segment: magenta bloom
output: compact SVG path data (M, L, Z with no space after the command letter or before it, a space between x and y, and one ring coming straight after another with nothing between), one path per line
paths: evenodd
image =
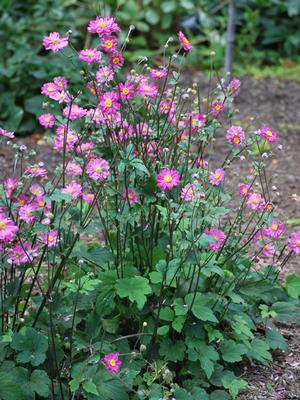
M225 241L226 237L226 236L223 231L222 231L218 229L212 228L210 229L205 231L205 234L212 237L214 240L213 242L209 243L208 248L208 249L212 249L216 251L220 249L223 245Z
M89 204L91 204L93 201L95 196L93 195L95 194L89 193L83 193L82 196L83 200L87 202Z
M10 132L2 128L0 128L0 136L3 136L9 138L14 138L15 136L14 137L14 132Z
M227 91L229 96L234 97L238 95L240 91L241 81L237 79L233 79L229 84L227 87Z
M239 126L231 126L227 131L226 137L229 142L231 143L233 147L238 147L244 142L245 138L245 133L241 127Z
M104 363L108 371L112 373L116 373L120 370L122 363L120 359L119 358L119 353L110 353L104 356Z
M275 253L276 250L274 245L271 243L269 243L265 245L262 251L262 254L267 257L273 257Z
M261 204L263 201L261 194L257 193L252 193L248 195L247 205L253 210L257 210L260 208Z
M74 199L76 199L81 196L82 192L82 186L79 184L75 182L72 182L68 184L67 183L66 187L61 190L61 192L69 195Z
M150 72L150 76L154 79L161 79L167 76L167 72L166 68L161 68L163 69L151 69Z
M195 133L200 129L204 128L205 124L206 124L206 120L203 114L199 113L196 113L190 116L189 115L187 116L188 126L189 127L191 121L192 131L194 133Z
M49 128L53 127L55 123L55 116L53 114L47 113L48 114L43 114L39 117L39 121L40 125L45 126L43 127Z
M68 46L68 37L61 37L59 33L57 32L51 32L49 35L43 38L43 45L46 50L50 50L54 52L57 52Z
M38 197L42 197L44 194L43 188L38 184L32 184L34 185L30 186L29 190L34 196Z
M68 131L66 135L65 135L64 131L62 132L65 126L60 126L56 131L57 135L54 141L53 148L56 150L61 150L65 147L66 147L66 151L68 151L72 150L79 139L77 135L73 131L69 130Z
M108 162L105 160L100 158L96 158L88 162L86 169L86 171L90 178L94 180L100 180L100 181L104 180L110 175Z
M263 127L259 130L259 134L264 138L270 142L274 142L278 140L278 136L277 132L271 130L271 129L267 127Z
M174 114L175 108L174 103L172 101L168 101L164 99L163 99L160 104L160 109L161 113L165 114L169 114L169 116Z
M35 244L32 248L31 242L27 241L21 244L20 242L19 242L8 250L8 262L15 265L19 266L28 262L32 262L33 260L38 254L39 244Z
M32 177L46 177L47 175L47 170L41 166L37 165L33 165L35 166L27 167L24 173Z
M91 48L89 49L81 50L79 54L79 59L88 63L89 64L96 63L94 62L99 62L102 56L102 53L95 48Z
M33 222L36 218L34 213L37 209L37 207L31 204L25 204L24 206L20 207L19 212L19 216L20 220L24 221L29 224Z
M180 181L180 176L178 172L178 171L171 169L163 169L157 176L157 185L164 191L167 189L171 190L174 187L179 185Z
M118 101L118 97L117 93L110 91L106 93L105 92L100 101L100 107L102 112L108 114L113 114L120 108L120 104Z
M132 204L138 202L140 199L138 194L131 189L129 188L126 190L125 188L122 194L122 199L125 200L126 204Z
M12 196L14 191L15 191L18 185L18 180L14 178L10 177L3 182L3 184L7 198L11 199Z
M81 165L75 162L69 162L66 167L66 173L70 175L77 176L77 175L81 175L82 171L82 169Z
M276 220L273 220L270 225L269 227L264 229L264 233L268 236L272 238L277 238L282 235L285 229L285 225Z
M121 54L117 52L112 52L114 53L110 53L109 62L111 66L115 69L117 69L121 67L124 63L124 59Z
M98 72L96 74L96 78L99 83L105 83L110 81L114 79L114 71L110 68L106 66L99 68Z
M134 86L133 84L129 82L125 82L124 84L122 83L121 82L118 86L120 96L123 101L130 100L132 100L134 96Z
M102 38L101 44L100 46L102 51L109 53L115 52L117 49L118 45L118 41L116 37L114 36L106 36Z
M138 86L137 91L138 94L144 97L149 98L155 98L157 95L158 91L157 87L154 83L146 81L141 81Z
M256 245L264 244L264 232L260 231L259 231L254 235L253 240Z
M63 90L67 89L68 84L68 80L64 77L62 76L58 76L60 77L55 77L53 81L56 86L57 86L58 90Z
M225 171L221 168L219 168L210 174L209 179L212 185L217 186L218 186L223 183L225 176Z
M43 84L43 86L41 88L41 92L42 94L55 100L57 95L58 89L58 88L56 84L52 82L50 82Z
M50 248L55 246L57 245L59 240L58 237L58 232L55 230L49 230L48 232L44 233L41 235L41 239L42 243L46 245Z
M218 100L217 100L212 103L212 107L211 112L214 117L218 117L224 110L224 105L222 101Z
M189 41L184 34L180 31L179 31L177 35L180 42L185 51L190 52L193 48L193 47Z
M101 37L105 35L109 35L113 33L119 33L122 31L121 30L117 23L116 23L114 18L109 16L105 16L107 17L101 18L98 17L94 20L89 21L88 30L88 31L92 33L96 33Z
M293 252L298 255L300 254L300 231L295 232L291 233L291 235L288 241L288 246L289 250ZM0 236L1 234L1 227L0 229Z
M18 228L13 221L0 212L0 243L5 243L10 241L14 239L19 229Z
M242 197L247 197L249 192L250 186L251 185L245 184L239 184L239 192Z
M73 104L73 105L65 107L63 110L63 114L65 118L67 118L71 120L75 120L83 117L87 114L87 110L75 104Z

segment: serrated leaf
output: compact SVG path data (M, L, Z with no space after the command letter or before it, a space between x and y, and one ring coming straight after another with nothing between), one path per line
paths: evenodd
M219 355L216 351L213 346L207 345L205 341L194 338L189 338L185 341L188 347L188 356L189 360L194 361L199 360L202 368L206 374L209 379L213 373L215 361L219 360Z
M182 331L184 324L186 320L186 316L177 316L172 323L172 328L178 332L180 333Z
M151 294L151 288L148 279L140 276L136 276L129 278L119 279L116 284L116 290L118 295L122 298L128 297L131 302L136 302L139 309L141 310L146 302L146 295Z
M268 364L268 361L272 361L272 357L268 350L270 349L269 345L264 341L257 338L256 338L252 340L251 344L251 348L249 352L248 351L247 356L250 360L254 359L260 362L265 365Z
M171 362L183 361L185 353L186 346L182 340L177 340L176 342L172 342L169 338L165 338L160 344L159 353L162 357L163 356L166 361L173 361Z
M82 386L84 391L87 393L90 393L95 395L99 395L99 393L97 389L97 386L91 381L88 381L84 382Z
M297 299L300 295L300 275L297 275L293 274L288 276L286 280L286 288L289 295L290 296L293 298Z
M3 400L23 400L24 398L22 394L21 389L19 385L15 380L12 374L8 372L6 372L0 371L0 399Z
M229 392L233 398L236 398L237 395L241 389L245 389L248 385L246 381L245 380L236 378L234 374L232 373L228 373L222 378L222 382L225 388L229 390Z
M34 366L37 366L44 362L46 358L46 353L48 346L47 338L38 332L34 329L29 327L26 330L25 334L15 333L12 340L11 346L14 350L18 351L17 361L21 363L30 363Z
M192 312L196 318L197 318L202 321L208 321L217 323L218 321L216 317L211 309L208 305L208 301L206 296L205 296L201 293L190 293L185 297L185 301L188 305L192 305Z
M286 352L288 349L288 345L283 336L282 335L271 321L268 321L266 329L266 341L272 350L273 349L280 349Z
M231 339L229 340L224 340L221 344L220 349L221 347L222 356L224 360L224 361L232 363L237 362L242 360L242 356L248 352L248 351L247 347L242 344L240 344Z

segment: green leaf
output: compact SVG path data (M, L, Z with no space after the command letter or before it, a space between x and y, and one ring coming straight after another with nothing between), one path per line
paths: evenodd
M248 385L246 381L245 380L236 378L234 374L232 373L228 373L222 378L222 382L225 388L228 389L232 397L235 398L241 389L245 389Z
M97 389L97 386L91 381L88 381L84 382L82 386L84 391L87 393L90 393L95 395L99 395L99 393Z
M159 353L162 357L163 356L166 361L173 361L171 362L183 361L185 353L186 347L183 341L181 340L177 340L177 341L173 343L169 338L165 338L160 344Z
M161 336L163 336L167 335L167 334L169 331L170 327L168 325L164 325L160 327L159 327L157 331L157 334Z
M45 361L46 357L46 353L48 346L47 338L38 332L34 329L29 327L26 330L25 334L19 333L15 333L12 340L11 347L15 350L19 352L16 358L18 362L23 363L30 363L34 366L39 365Z
M95 375L94 380L95 381L98 393L98 399L105 400L128 400L128 396L126 390L126 388L123 383L113 376L105 371L103 370Z
M260 362L265 365L268 364L268 361L272 361L272 357L268 350L270 349L269 345L264 341L257 338L256 338L252 340L251 344L251 348L249 352L248 351L247 356L250 360L254 359Z
M172 328L178 332L180 333L182 331L184 324L186 320L186 316L177 316L172 323Z
M219 359L219 355L216 351L213 346L206 345L206 342L197 338L192 338L188 337L186 341L188 348L188 356L189 360L194 361L199 360L202 368L206 374L207 377L210 378L214 370L214 362Z
M23 400L24 398L21 393L21 389L18 383L14 378L13 374L10 372L6 372L0 371L0 399L3 400Z
M289 295L290 296L293 298L297 299L300 295L300 275L297 275L293 274L288 276L286 280L286 288Z
M237 362L242 360L242 356L248 352L248 351L247 347L242 344L240 344L230 339L231 340L226 340L221 343L221 350L224 361L232 363Z
M34 391L40 396L43 397L47 397L50 393L50 380L46 372L42 370L34 370L31 375L30 380L31 386Z
M119 279L116 284L116 289L117 293L121 298L128 297L131 302L137 302L137 307L141 310L146 302L146 295L151 293L151 288L148 279L140 276L134 276L136 277L129 278Z
M288 345L283 336L282 335L271 321L268 321L266 331L266 341L272 350L273 349L280 349L286 352L288 349Z
M300 307L299 302L289 301L285 302L277 302L272 305L271 310L275 311L276 315L275 320L282 323L295 323L299 324L300 322Z
M185 297L185 302L189 305L193 304L192 307L192 312L197 319L204 321L208 321L217 323L218 321L216 317L211 309L207 304L208 302L207 297L200 293L196 293L195 298L193 293L189 294Z
M169 307L164 307L163 309L162 307L159 317L162 320L169 321L173 321L174 317L174 311Z
M157 24L160 18L158 14L152 8L148 8L145 13L145 17L146 21L153 25Z
M223 390L214 390L210 395L210 400L230 400L231 396L229 396L229 394Z

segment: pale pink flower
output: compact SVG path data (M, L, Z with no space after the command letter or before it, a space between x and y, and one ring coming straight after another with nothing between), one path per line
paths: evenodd
M273 257L275 253L276 250L274 245L271 243L266 244L263 248L262 253L262 254L267 257Z
M263 198L262 198L261 194L257 193L252 193L248 195L247 204L252 210L257 210L260 208L262 201L263 203Z
M19 210L19 219L26 222L26 223L30 224L36 220L36 217L34 213L37 209L37 207L31 204L25 204L25 205L20 207Z
M77 176L77 175L81 175L82 171L82 169L81 165L75 162L69 162L66 167L66 173L70 175Z
M138 94L146 98L154 98L157 96L158 92L157 86L154 83L146 81L141 81L138 86L137 90L137 94Z
M94 20L90 20L89 23L88 27L88 31L92 33L96 33L101 37L106 35L110 35L113 33L119 33L122 31L121 30L117 23L116 23L114 18L109 16L105 16L107 17L101 18L98 17Z
M83 193L82 196L83 200L90 204L94 201L95 195L91 193Z
M272 220L272 221L269 227L265 228L264 231L266 235L272 238L277 238L282 235L285 229L285 225L276 220Z
M19 266L25 263L31 263L36 256L38 255L39 245L40 244L35 244L34 246L28 241L27 241L23 243L19 242L10 248L8 252L8 263L13 264L17 266Z
M108 162L105 160L100 158L96 158L88 162L86 169L86 171L89 177L94 180L100 180L100 181L104 180L110 175Z
M57 52L68 46L68 37L61 37L59 33L57 32L51 32L49 35L44 37L43 40L43 45L46 50L50 50L54 52Z
M290 237L288 241L288 249L298 255L300 254L300 231L295 232L291 233ZM0 236L1 234L1 228L0 230Z
M12 220L8 218L1 212L0 213L0 243L5 243L10 241L14 239L19 229Z
M75 120L83 117L87 114L87 110L75 104L70 105L72 106L68 106L63 109L63 113L64 117L69 119L71 120Z
M106 66L100 67L96 74L96 78L99 83L105 83L110 81L114 79L114 71L110 68Z
M217 186L218 186L223 183L225 176L225 171L221 168L219 168L210 174L209 179L212 185Z
M205 231L204 233L207 235L212 237L214 241L210 243L209 242L208 249L212 249L216 251L220 249L223 246L226 239L226 236L224 232L218 229L212 228L210 229Z
M82 192L82 186L76 182L73 181L68 184L67 184L65 188L61 189L61 192L69 195L74 199L76 199L81 196Z
M63 90L67 89L68 85L68 81L65 77L61 76L57 76L59 77L55 77L53 81L54 83L60 91Z
M241 81L237 79L233 79L228 85L227 87L227 91L229 96L234 97L238 95L240 91Z
M278 140L278 136L277 132L274 131L267 127L263 127L259 129L259 134L264 138L270 142L274 142Z
M250 189L250 185L246 184L239 184L239 192L242 197L247 197Z
M10 177L3 182L3 184L7 198L11 199L14 191L15 191L18 186L18 180L14 178Z
M166 77L167 76L167 72L166 68L163 68L159 69L151 69L150 72L150 76L154 79L161 79Z
M48 114L43 114L40 116L39 117L39 121L40 125L45 126L43 127L49 128L53 127L55 123L55 116L53 114L47 113Z
M228 141L232 144L233 147L238 147L244 142L245 138L246 138L245 133L241 127L239 126L231 126L227 131L226 137Z
M14 134L14 132L10 132L2 128L0 128L0 136L7 137L5 138L10 138L10 139L15 137Z
M91 48L89 49L81 50L79 54L79 59L88 63L89 64L90 64L101 61L102 53L95 48Z

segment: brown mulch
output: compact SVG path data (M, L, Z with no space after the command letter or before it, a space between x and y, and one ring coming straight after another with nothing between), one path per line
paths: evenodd
M274 202L278 207L280 218L284 221L300 217L300 114L299 110L300 98L300 83L295 81L272 79L255 80L251 77L242 78L242 90L235 103L240 111L236 124L240 121L250 120L250 116L256 118L254 124L258 127L266 125L278 131L280 138L279 142L282 146L282 150L276 150L274 156L269 161L267 172L271 180L271 186L277 186L273 190L275 198ZM290 348L287 353L278 352L274 353L274 362L269 366L250 364L245 369L243 378L249 382L249 389L242 394L238 396L238 400L300 400L300 332L298 328L293 326L279 326L280 330L287 340ZM60 156L47 145L39 133L28 137L15 139L19 144L23 144L37 151L37 160L42 160L49 170L56 168ZM13 151L6 146L0 149L0 181L10 173L13 163ZM236 162L236 181L241 181L246 178L250 168L247 162L240 161ZM282 281L287 274L300 273L300 263L299 258L291 261L282 273ZM218 145L215 149L215 162L222 161L227 151L226 145ZM300 226L295 225L290 228L300 230Z

